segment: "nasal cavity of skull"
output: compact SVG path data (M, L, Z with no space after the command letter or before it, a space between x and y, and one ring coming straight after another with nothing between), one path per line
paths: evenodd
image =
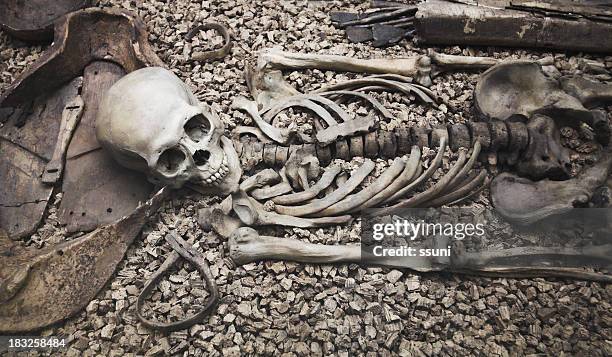
M158 161L158 170L166 174L173 174L179 171L182 165L186 158L185 154L180 149L176 148L170 148L163 152Z
M204 150L198 150L194 153L193 157L194 161L197 166L201 166L205 165L208 161L210 157L210 153L208 151Z
M202 114L198 114L187 121L184 127L185 132L188 137L195 142L199 142L203 140L207 136L211 130L211 126L209 120L206 119Z

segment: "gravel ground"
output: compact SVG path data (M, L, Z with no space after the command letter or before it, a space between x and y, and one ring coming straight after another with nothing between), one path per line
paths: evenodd
M413 356L452 355L551 355L612 356L612 285L553 279L491 279L442 274L415 275L404 271L346 265L309 265L280 262L251 263L236 269L224 259L224 242L213 234L204 233L196 223L197 209L218 201L214 198L203 198L188 192L177 192L131 248L109 284L83 312L57 326L43 330L43 335L67 335L70 348L56 355L80 356L159 355L233 355L252 354L281 355L397 355ZM342 31L332 27L328 15L330 10L367 8L361 1L136 1L102 0L101 7L117 6L131 9L144 19L150 33L149 39L159 56L173 71L194 88L199 98L216 108L229 129L249 121L244 115L229 109L235 95L249 95L242 72L260 49L278 45L286 50L350 55L365 58L373 56L403 56L426 52L407 41L386 49L375 49L363 44L349 44ZM149 331L139 323L134 311L136 298L146 280L161 264L170 250L162 238L169 226L176 226L185 239L194 239L207 257L223 298L217 310L204 322L184 331L164 334ZM478 74L452 73L436 78L432 90L449 104L436 110L389 95L383 102L399 118L397 123L414 124L456 123L471 119L472 93ZM168 322L195 312L208 295L194 267L180 263L159 286L148 303L147 314ZM235 40L231 54L222 61L200 64L187 61L191 50L212 48L220 43L220 37L209 31L187 44L182 38L191 27L207 19L228 23ZM587 58L612 65L611 58L492 48L477 49L454 47L436 50L453 54L532 58L554 57L556 69L562 73L576 73ZM45 48L38 46L27 46L0 33L0 91L6 88ZM359 241L360 224L326 229L274 229L266 233L329 244ZM289 82L304 91L354 76L314 70L286 73ZM28 243L41 246L65 239L52 207L46 223ZM471 203L474 208L490 206L486 192Z

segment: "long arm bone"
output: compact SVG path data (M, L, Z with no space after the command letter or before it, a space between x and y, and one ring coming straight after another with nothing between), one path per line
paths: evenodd
M320 264L345 263L358 263L398 268L405 268L421 272L444 271L472 275L514 277L565 277L611 283L612 279L608 274L585 271L583 267L587 265L602 267L611 266L612 245L589 246L576 248L552 247L524 247L501 250L493 250L481 252L467 252L460 250L450 257L399 257L393 256L373 257L368 254L364 256L360 245L328 245L307 243L296 239L261 236L252 228L240 228L234 232L228 241L230 258L238 265L264 260L281 260ZM439 239L439 244L446 246L444 239Z
M454 69L476 69L487 68L497 63L498 60L485 57L478 57L443 55L432 52L428 55L424 55L402 58L359 59L337 55L327 55L307 54L286 52L276 49L266 49L259 54L258 68L289 69L304 69L308 68L326 70L379 74L397 74L409 77L415 78L417 82L427 86L431 85L432 63L435 74Z
M308 263L326 263L359 262L361 259L361 250L358 245L352 246L331 246L307 243L292 239L288 239L266 236L260 236L253 228L242 228L235 231L228 241L230 258L238 265L246 264L254 261L265 260L281 260L294 261Z
M258 68L289 69L315 69L364 73L393 73L415 78L426 85L430 84L429 74L431 70L431 62L427 56L418 56L405 58L391 59L379 58L381 59L358 59L344 56L334 55L325 55L307 54L286 52L276 49L268 49L261 52L258 61Z

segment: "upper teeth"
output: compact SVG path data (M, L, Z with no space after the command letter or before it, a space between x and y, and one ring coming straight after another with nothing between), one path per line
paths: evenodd
M211 171L208 164L205 165L203 171L205 172L203 176L201 176L201 180L209 184L219 184L224 177L226 176L229 171L227 164L227 157L224 156L221 164L216 171Z

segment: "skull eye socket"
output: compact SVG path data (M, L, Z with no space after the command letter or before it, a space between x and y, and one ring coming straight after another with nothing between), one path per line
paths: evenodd
M187 121L188 122L184 125L184 129L188 137L195 142L199 142L203 140L207 136L211 130L211 125L208 119L205 118L202 114L198 114Z
M169 175L177 173L181 168L183 163L186 159L185 155L182 151L177 148L170 148L165 151L160 155L157 166L158 170L163 173Z

